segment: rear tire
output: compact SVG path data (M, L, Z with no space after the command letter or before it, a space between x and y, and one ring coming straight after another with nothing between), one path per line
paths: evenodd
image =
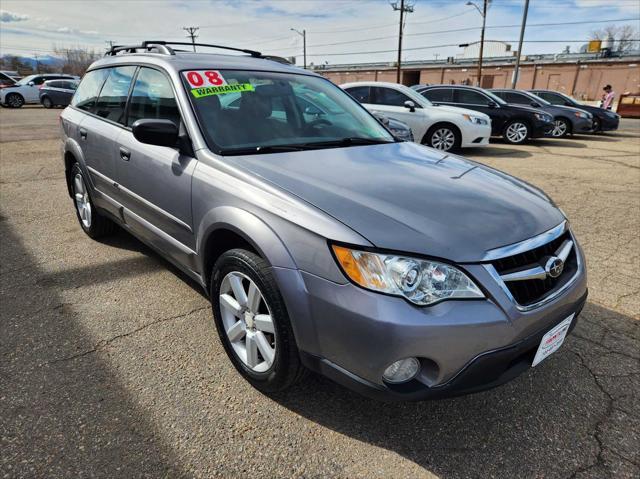
M306 370L301 362L286 307L275 281L270 265L254 253L241 249L232 249L222 254L213 267L210 292L214 321L222 344L229 358L236 369L251 385L262 392L269 393L285 390L299 380Z
M11 108L21 108L24 104L24 99L21 94L15 93L9 93L5 98L5 104Z
M48 96L44 96L41 100L41 102L44 107L45 108L49 109L53 107L54 106L52 101Z
M86 234L93 239L95 239L112 234L116 228L116 224L98 212L90 196L83 173L78 163L75 163L71 170L71 184L74 203L77 217L81 227Z
M459 131L455 126L447 124L436 124L429 129L422 143L433 148L446 152L458 150L461 144L461 135Z
M522 144L526 142L529 138L530 134L530 129L528 125L524 122L519 120L513 120L506 125L504 129L503 137L506 142L512 144Z

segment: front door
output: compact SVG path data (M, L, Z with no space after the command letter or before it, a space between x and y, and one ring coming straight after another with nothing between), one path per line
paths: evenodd
M402 92L392 88L375 86L371 88L370 103L366 106L370 111L380 113L385 116L404 122L411 128L415 141L420 142L426 133L428 122L424 109L415 101ZM412 101L415 105L414 112L405 106L405 101Z
M195 243L193 232L191 202L191 182L196 160L181 153L177 147L167 147L144 144L136 140L130 129L124 129L118 137L116 179L119 189L119 197L125 207L125 221L144 238L190 269L195 269L193 254ZM174 92L168 77L162 72L153 68L141 67L136 78L129 102L126 126L131 127L138 119L168 119L180 127L181 119Z

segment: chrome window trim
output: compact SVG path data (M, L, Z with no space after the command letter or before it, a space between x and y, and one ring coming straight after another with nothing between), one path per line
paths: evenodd
M565 220L557 226L541 234L523 241L509 245L502 246L491 250L488 250L482 258L481 261L486 262L504 258L528 251L536 248L550 242L560 236L568 230L568 222Z
M572 242L575 248L576 261L577 265L575 274L561 287L550 294L544 297L538 302L527 305L522 305L517 302L509 290L506 284L492 264L483 264L483 266L490 275L509 299L516 307L521 312L527 312L536 309L553 301L560 296L574 284L578 278L583 268L579 250L575 238L571 232L570 233ZM562 224L565 225L566 221Z

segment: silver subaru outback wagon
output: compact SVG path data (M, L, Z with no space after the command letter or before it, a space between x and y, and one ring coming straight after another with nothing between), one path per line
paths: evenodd
M398 139L344 91L320 76L247 50L218 54L180 52L165 42L145 42L138 46L116 47L88 69L70 105L61 115L64 163L68 187L82 229L93 239L111 233L117 224L142 240L203 286L211 299L214 322L223 346L237 371L255 387L267 393L291 387L308 368L364 394L381 399L414 400L470 393L502 384L556 352L575 324L587 297L585 259L565 216L542 191L518 179L469 160Z

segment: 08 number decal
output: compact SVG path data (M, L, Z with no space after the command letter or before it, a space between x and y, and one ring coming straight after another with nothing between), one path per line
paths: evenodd
M211 70L202 70L198 71L193 71L183 72L191 88L197 88L209 86L218 86L225 85L226 83L225 79L219 71Z

